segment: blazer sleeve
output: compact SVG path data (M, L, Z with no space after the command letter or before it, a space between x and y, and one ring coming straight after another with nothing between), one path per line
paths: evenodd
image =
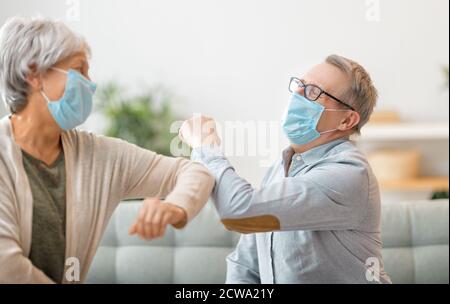
M177 158L160 155L152 151L147 150L119 139L104 137L102 138L109 150L116 151L117 155L108 161L116 163L118 169L116 172L121 190L120 195L120 199L142 198L149 197L158 197L166 201L179 206L186 210L189 221L194 218L207 202L214 186L214 179L207 169L202 164L194 162L184 158Z
M31 261L24 254L20 246L19 229L12 198L7 194L6 187L3 187L0 180L0 284L4 283L9 284L48 284L55 283L40 270L33 265Z

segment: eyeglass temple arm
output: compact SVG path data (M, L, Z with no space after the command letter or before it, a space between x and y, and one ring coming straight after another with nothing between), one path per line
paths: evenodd
M331 98L332 98L338 102L344 105L354 111L356 110L350 105L342 101L330 94L324 91L323 92L323 93Z

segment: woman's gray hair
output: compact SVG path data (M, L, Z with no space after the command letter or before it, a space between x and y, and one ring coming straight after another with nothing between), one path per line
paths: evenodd
M79 52L85 52L89 57L90 53L90 48L83 37L73 32L70 28L60 21L55 21L39 17L30 18L24 17L15 17L10 19L4 24L0 30L0 93L2 98L12 113L20 112L26 105L29 92L29 86L26 81L26 77L31 73L43 73L58 62L71 56Z

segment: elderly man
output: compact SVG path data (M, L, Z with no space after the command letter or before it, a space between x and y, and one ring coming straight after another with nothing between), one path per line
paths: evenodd
M349 139L352 134L357 133L369 119L377 100L377 92L367 72L356 62L334 54L300 78L291 78L289 87L291 95L283 122L283 129L291 144L267 173L260 188L256 189L237 174L224 155L219 151L220 139L215 132L214 121L206 117L194 118L185 122L180 132L180 137L193 148L192 158L206 165L216 180L213 198L224 225L229 229L243 233L235 251L227 259L228 264L227 283L390 283L390 279L384 271L381 253L380 220L380 196L377 182L365 157ZM197 123L201 132L195 132Z

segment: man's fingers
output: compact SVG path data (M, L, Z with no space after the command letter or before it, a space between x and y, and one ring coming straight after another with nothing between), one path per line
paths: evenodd
M214 120L210 117L205 115L199 114L200 115L195 115L188 119L184 121L179 130L178 135L182 142L183 142L194 148L198 146L202 145L205 136L212 134L217 132L216 128L216 124Z
M188 121L186 121L188 120L184 121L179 130L179 134L178 135L180 139L180 140L184 142L185 140L183 134L185 125L186 125Z

